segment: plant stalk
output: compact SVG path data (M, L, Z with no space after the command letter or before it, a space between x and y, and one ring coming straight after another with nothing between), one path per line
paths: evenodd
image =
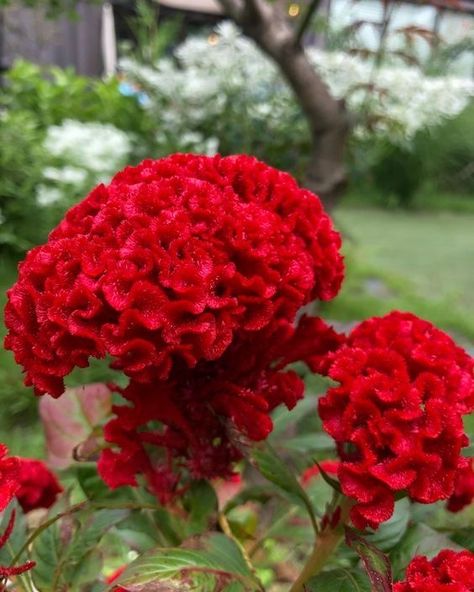
M291 587L289 592L304 592L306 582L319 573L342 541L344 537L344 525L347 521L349 517L349 513L352 503L348 498L340 496L338 505L341 509L341 515L339 521L334 527L330 526L322 529L314 544L313 550L297 579Z

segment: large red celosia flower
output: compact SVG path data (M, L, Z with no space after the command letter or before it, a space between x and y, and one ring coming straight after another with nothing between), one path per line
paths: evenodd
M319 319L303 317L296 329L282 321L276 331L264 330L260 341L249 339L233 343L217 362L201 362L192 369L183 368L181 372L173 374L169 380L147 385L132 380L126 389L119 390L129 404L113 407L116 417L105 426L105 438L113 446L103 451L99 463L99 471L109 486L136 485L136 475L144 474L150 488L164 503L172 498L189 479L231 477L233 463L242 458L242 446L249 440L261 440L267 437L273 427L269 413L281 403L291 409L303 395L304 383L294 371L284 369L286 365L298 359L317 365L322 353L339 346L341 338Z
M9 457L7 448L4 444L0 443L0 512L4 510L14 496L19 487L18 478L19 465L17 457Z
M449 511L453 512L457 512L461 510L472 503L474 499L474 459L470 458L465 466L460 469L456 477L454 491L448 500L446 506Z
M38 508L48 508L53 505L57 497L63 490L56 477L41 460L21 458L19 460L19 471L18 476L19 488L16 494L17 500L25 513Z
M382 318L372 318L356 327L349 336L346 344L328 356L328 376L339 383L320 400L319 411L325 429L336 441L341 461L338 476L343 492L358 501L351 512L353 523L360 528L376 526L390 517L393 511L395 493L406 492L415 502L428 503L447 498L453 493L457 472L467 461L460 457L461 450L468 442L463 429L462 415L473 410L474 402L474 360L447 335L430 324L409 313L394 312Z
M116 175L109 186L98 186L82 203L70 210L61 224L51 233L47 244L32 250L20 267L19 280L9 292L5 320L9 331L4 344L26 371L26 384L35 386L36 392L59 396L64 390L63 378L75 367L85 367L90 357L112 356L114 367L141 383L167 379L175 371L220 358L234 340L256 336L260 331L283 320L291 324L299 307L314 299L328 300L337 294L344 273L339 238L316 196L298 186L292 177L248 156L213 157L179 154L156 161L145 161Z
M408 565L405 581L394 584L394 592L474 592L474 553L467 551L456 552L451 550L442 550L431 562L424 556L416 556Z

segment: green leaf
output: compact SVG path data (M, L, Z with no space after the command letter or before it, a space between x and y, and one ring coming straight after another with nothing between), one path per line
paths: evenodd
M60 563L56 567L56 578L58 582L62 582L71 589L74 589L73 583L78 580L83 580L85 576L90 570L86 570L87 563L92 562L95 566L98 553L97 548L103 536L114 526L126 518L129 512L122 510L98 510L90 511L81 516L80 526L74 534L69 544L62 555ZM97 571L92 570L92 580L86 581L94 581Z
M321 476L326 483L333 489L339 493L342 493L341 487L338 480L335 479L329 476L329 475L323 468L318 461L314 460L315 464L318 466Z
M408 529L398 545L391 553L392 562L394 575L396 579L402 576L406 567L412 558L416 555L425 555L429 558L435 557L441 549L447 548L459 551L461 547L455 543L448 536L433 529L422 523L418 523Z
M392 574L390 560L385 554L358 534L356 530L346 526L345 528L346 538L346 542L359 556L363 563L371 584L371 588L372 592L392 592Z
M473 552L474 552L474 526L469 528L464 528L459 530L455 532L451 535L451 539L457 544Z
M261 584L246 561L239 546L231 539L221 533L215 533L206 537L190 539L190 547L168 548L158 548L146 553L131 563L115 584L126 586L170 580L177 580L185 577L188 582L191 576L199 577L204 574L212 576L224 576L238 580L248 591L262 590Z
M463 455L467 457L471 457L474 456L474 443L472 444L471 444L467 447L462 450ZM474 438L471 434L470 439L471 440L473 440Z
M284 491L293 502L305 508L309 515L315 531L318 531L314 510L311 501L295 476L284 462L277 455L268 443L259 446L255 446L252 452L252 456L257 468L264 477Z
M77 584L94 581L100 568L100 555L97 548L104 534L128 515L128 511L120 510L88 510L77 513L77 518L70 515L65 515L45 528L34 541L32 555L37 564L35 568L31 573L35 586L41 592L53 592L60 589L77 590Z
M391 518L379 526L378 530L373 534L367 535L366 540L383 551L388 551L398 544L407 530L411 515L410 512L411 505L409 499L405 498L396 502L394 512Z
M193 482L183 501L185 507L189 512L188 520L187 522L189 535L202 533L210 528L212 519L216 519L218 507L218 503L217 496L214 489L208 481L202 480Z
M103 500L109 500L136 501L136 495L132 487L121 487L114 490L109 488L101 478L98 473L96 463L81 462L76 464L73 468L69 469L76 478L82 490L87 498L94 503Z
M334 440L324 433L319 433L314 433L302 434L290 439L285 440L285 448L294 451L302 453L309 453L321 451L331 451L335 449Z
M246 488L228 501L224 509L226 513L238 506L242 505L250 501L255 501L259 503L265 503L272 498L272 491L270 486L257 485Z
M14 500L3 513L2 519L0 523L0 536L5 532L13 510L16 514L14 528L7 542L0 550L0 565L9 566L12 561L23 546L26 540L27 528L25 518L21 508L16 500ZM15 563L21 563L27 560L26 556L23 554Z
M309 393L291 410L290 414L285 407L279 407L272 413L273 429L269 437L270 442L277 443L279 437L286 431L289 426L297 423L307 415L316 410L317 400L313 394Z
M49 592L53 591L52 583L54 576L54 571L60 560L61 554L67 541L61 538L60 534L59 523L55 522L41 533L36 540L33 549L32 558L36 563L35 569L31 573L35 587L41 592Z
M237 581L234 581L229 584L223 589L223 592L241 592L245 590L245 589L241 583Z
M306 592L370 592L370 585L366 575L362 571L354 569L338 569L324 572L313 578L305 585Z

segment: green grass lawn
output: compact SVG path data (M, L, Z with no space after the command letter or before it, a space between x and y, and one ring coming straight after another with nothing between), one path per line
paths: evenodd
M474 213L420 212L349 207L345 206L338 209L335 213L336 224L345 237L345 251L347 259L347 278L340 295L335 301L324 305L323 310L333 318L348 320L363 318L375 314L382 314L394 308L410 310L435 322L459 335L474 340Z
M344 206L335 212L336 225L344 233L347 270L347 277L340 295L337 299L322 306L322 314L330 319L346 321L359 320L375 314L383 314L395 308L412 311L453 332L467 343L474 341L474 214L443 212L411 212ZM22 375L11 354L0 348L0 399L2 406L0 417L0 441L6 441L15 453L38 456L42 454L41 439L36 420L36 402L31 390L22 386ZM4 257L0 261L0 303L3 307L6 289L14 282L16 275L16 263ZM96 369L75 373L74 382L90 382L99 378ZM0 328L0 338L4 337L3 322Z

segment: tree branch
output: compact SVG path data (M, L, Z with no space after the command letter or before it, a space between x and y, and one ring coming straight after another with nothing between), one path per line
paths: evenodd
M305 13L300 23L295 35L295 45L300 45L302 41L304 35L312 19L314 14L320 6L321 0L312 0Z
M244 9L243 2L239 0L219 0L219 1L223 8L225 13L231 18L238 24L239 24L242 18Z
M312 0L310 5L296 34L280 4L273 4L265 0L242 0L237 3L242 7L235 18L232 14L236 14L236 0L219 0L222 6L241 28L246 35L255 41L262 51L275 62L294 93L307 120L312 142L309 167L306 179L306 186L323 197L329 206L333 203L346 178L343 153L349 126L344 104L331 96L327 87L308 58L300 42L295 41L302 36L319 4L319 0Z

